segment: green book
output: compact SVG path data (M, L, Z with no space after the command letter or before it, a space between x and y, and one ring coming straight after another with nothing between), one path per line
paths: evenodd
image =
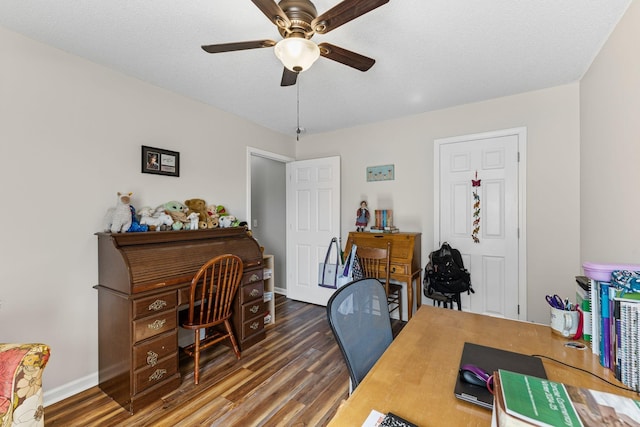
M499 370L498 375L499 388L502 400L498 403L498 426L518 426L523 425L546 426L601 426L608 425L607 421L613 419L624 420L623 425L637 425L640 421L640 401L619 395L566 385L556 382L503 370Z

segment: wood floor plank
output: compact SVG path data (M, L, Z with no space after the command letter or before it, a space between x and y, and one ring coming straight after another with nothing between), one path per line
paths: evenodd
M200 385L193 384L193 360L183 354L180 361L181 383L179 388L131 415L95 386L91 388L45 408L45 427L114 427L199 426L228 427L325 426L348 394L348 373L340 351L328 326L325 308L288 299L281 295L276 295L276 324L268 327L265 340L242 352L242 358L238 361L230 348L223 345L213 347L201 355ZM404 323L393 321L394 335L403 327Z

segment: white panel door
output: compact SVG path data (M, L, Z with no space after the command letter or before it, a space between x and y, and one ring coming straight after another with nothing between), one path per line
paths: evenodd
M461 252L465 266L470 272L475 295L462 294L463 309L473 312L515 319L519 318L520 291L519 252L519 143L520 135L511 133L506 135L485 134L475 135L468 139L463 138L436 141L437 163L439 188L435 192L439 195L437 246L445 241ZM473 180L479 180L479 186L473 186Z
M318 264L323 261L331 238L340 236L340 157L324 158L292 162L286 164L287 186L287 268L287 296L293 299L325 306L334 290L318 286Z

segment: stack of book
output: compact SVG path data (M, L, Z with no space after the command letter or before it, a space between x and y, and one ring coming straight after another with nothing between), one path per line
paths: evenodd
M589 291L591 315L591 342L592 352L598 355L601 365L613 371L617 379L630 388L640 391L640 364L638 356L640 352L640 292L631 292L621 287L612 280L608 282L592 279L590 282Z
M576 303L578 307L583 313L583 340L590 343L592 334L591 305L591 288L590 279L585 276L576 276Z
M375 225L371 226L370 229L371 232L377 232L396 233L400 230L393 225L393 214L392 210L375 210Z
M615 394L577 387L508 371L501 370L494 374L494 390L495 394L493 412L494 425L501 427L532 426L598 426L611 425L630 426L640 424L640 401Z

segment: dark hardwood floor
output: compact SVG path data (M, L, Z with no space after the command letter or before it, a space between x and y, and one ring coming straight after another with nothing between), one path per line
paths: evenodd
M230 426L324 426L332 418L341 402L348 394L348 373L338 347L329 328L324 307L298 302L276 295L276 324L267 330L267 339L244 351L241 360L237 360L231 350L224 345L216 346L201 355L200 385L193 385L193 364L191 358L185 357L180 364L182 382L179 388L155 403L131 415L100 390L97 386L45 408L45 426L53 426ZM403 328L404 322L393 321L394 336Z

